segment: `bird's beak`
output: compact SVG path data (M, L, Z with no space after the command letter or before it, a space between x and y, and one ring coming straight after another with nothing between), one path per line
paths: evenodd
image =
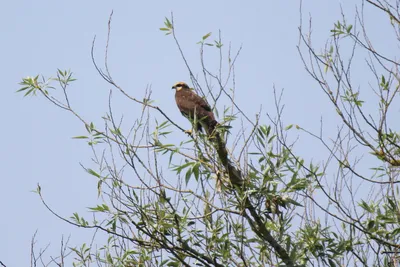
M174 87L173 85L171 89L176 89L175 85Z

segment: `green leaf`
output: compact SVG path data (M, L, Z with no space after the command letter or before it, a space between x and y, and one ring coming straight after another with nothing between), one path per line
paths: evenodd
M375 221L371 220L370 220L367 225L367 229L370 230L375 226Z
M164 21L165 26L169 29L172 29L173 27L172 23L170 21L166 16L165 18L165 23Z
M286 199L285 202L292 204L296 206L298 206L303 207L303 205L296 201L292 199Z
M93 170L91 169L87 169L87 172L92 175L97 177L100 178L101 176Z
M190 179L192 172L191 168L190 170L189 168L186 173L185 178L186 185L187 185Z
M192 170L195 176L196 181L200 180L199 179L199 169L200 165L201 164L197 163L193 166Z
M222 43L218 41L214 41L217 48L220 48L224 45Z
M112 264L113 264L113 260L111 254L109 253L108 252L106 258L107 256L107 263Z
M394 236L396 236L400 234L400 228L395 228L397 229L395 229L390 233Z
M36 193L40 195L41 193L41 188L39 184L37 184L37 186Z
M289 130L290 129L293 127L293 124L288 125L286 128L285 126L285 130Z
M368 205L363 199L359 205L359 206L365 210L370 213L373 213L374 212L373 208Z
M103 212L110 211L108 206L105 204L101 204L103 205L99 205L93 208L90 207L88 208L92 211L99 212Z
M169 126L168 122L169 124L169 121L164 121L164 122L160 124L157 128L160 129L164 128Z
M22 88L21 88L18 90L16 91L19 92L23 91L31 87L27 86Z
M347 33L350 33L353 27L353 25L349 25L346 30L347 30Z
M88 137L86 136L76 136L71 138L75 139L88 139Z
M261 126L260 127L261 131L263 132L265 136L269 136L271 129L271 127L269 126L263 125Z
M207 39L212 33L213 32L210 32L208 33L202 37L202 39L203 41Z
M120 128L116 128L116 129L113 130L113 129L110 130L113 134L117 136L121 136L122 134Z

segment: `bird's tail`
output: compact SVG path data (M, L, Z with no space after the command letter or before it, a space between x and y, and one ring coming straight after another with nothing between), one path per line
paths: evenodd
M218 122L214 120L210 124L209 130L208 132L209 138L215 142L215 147L219 158L221 162L225 168L228 173L231 184L235 186L242 186L243 184L243 178L241 173L239 169L238 169L232 164L228 158L228 151L227 151L225 142L218 131L216 130L218 123Z
M219 136L219 134L216 130L216 128L218 124L219 123L215 120L211 121L208 128L208 132L207 134L211 137L218 134Z

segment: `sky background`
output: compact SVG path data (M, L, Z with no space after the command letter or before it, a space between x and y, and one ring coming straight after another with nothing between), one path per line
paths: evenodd
M97 203L96 181L82 170L79 163L88 163L92 153L86 143L70 138L85 133L83 125L68 113L57 108L40 97L26 97L14 92L20 88L18 84L23 77L36 75L55 76L57 69L71 69L77 79L70 88L72 105L88 121L101 122L100 118L107 110L107 97L110 86L102 80L92 65L90 51L93 37L97 36L96 58L102 63L109 14L114 10L109 58L111 71L115 80L128 92L135 97L142 98L147 85L151 85L155 104L159 106L181 125L187 123L176 108L171 85L180 80L190 82L187 70L171 37L160 31L165 17L174 14L177 37L195 73L200 74L198 41L208 32L212 32L211 41L221 29L224 44L231 42L233 50L243 47L236 68L237 96L238 104L251 118L263 105L263 113L274 113L273 100L273 84L278 89L284 88L285 118L286 124L295 123L314 131L318 130L320 117L329 122L334 121L334 111L316 83L306 73L297 51L299 18L299 1L252 1L250 5L239 1L61 1L43 1L13 0L0 3L2 14L0 18L0 75L2 80L0 106L2 118L0 165L2 171L0 201L1 216L0 223L0 261L9 266L30 266L30 244L33 233L38 229L37 248L44 247L50 242L49 254L58 250L61 237L71 235L70 247L90 241L93 232L76 228L56 218L42 204L38 196L31 192L39 182L49 206L67 218L74 212L81 213ZM322 47L329 36L333 23L340 19L340 1L327 0L323 1L304 1L303 12L306 20L311 13L313 20L314 47ZM306 158L314 158L322 153L317 146L309 148L306 137L298 148ZM135 117L135 110L131 103L115 97L119 112ZM370 24L369 33L378 39L387 33L378 23ZM345 1L343 8L350 17L359 1ZM206 62L216 69L218 57L212 56ZM379 19L373 8L366 8L366 15ZM378 46L386 48L388 43L378 42ZM353 74L363 76L364 68ZM214 48L210 48L210 55L214 55ZM184 138L183 134L173 138Z

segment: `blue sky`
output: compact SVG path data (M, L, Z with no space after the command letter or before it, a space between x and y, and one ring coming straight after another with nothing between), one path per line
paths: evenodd
M85 208L97 203L95 180L83 171L78 162L89 163L91 155L90 149L82 142L70 138L84 133L84 127L69 114L56 108L40 98L23 97L15 92L22 77L35 75L54 76L57 69L71 69L78 80L71 87L71 98L76 110L89 120L101 122L100 117L106 112L107 96L110 86L104 82L93 67L90 56L91 43L95 34L97 38L96 58L102 63L109 13L114 10L110 48L110 67L115 80L132 95L142 98L147 85L151 85L155 102L182 126L186 123L175 107L172 84L179 80L190 81L189 76L171 37L163 34L158 28L163 27L164 17L174 13L177 36L189 61L197 74L200 70L197 43L207 32L213 32L212 40L221 29L224 43L231 42L234 49L243 48L236 67L238 104L252 117L263 104L263 111L273 113L273 84L279 89L285 88L284 102L286 106L285 121L317 130L321 116L328 120L332 119L333 110L328 101L305 71L297 52L299 17L299 1L254 1L250 4L245 4L241 1L82 1L40 1L17 0L0 3L3 13L0 19L1 40L0 45L0 71L3 82L0 103L3 126L0 136L3 142L0 157L0 164L2 172L0 200L2 215L0 222L0 259L8 266L29 266L30 239L38 228L38 248L51 243L50 253L57 251L61 237L71 235L71 246L90 241L92 233L66 224L49 213L41 203L37 195L30 192L40 183L47 201L60 214L68 217L74 212L84 212ZM314 47L322 46L330 34L329 30L340 17L339 1L313 1L304 5L304 15L313 14ZM122 101L117 110L135 117L130 102ZM321 151L314 148L303 151L306 157L312 158ZM352 15L356 1L348 1L343 8ZM384 33L376 26L369 28L372 35L378 37ZM212 57L208 61L211 66L218 60ZM300 144L299 150L308 148L306 144ZM373 9L367 9L367 13L375 16Z

